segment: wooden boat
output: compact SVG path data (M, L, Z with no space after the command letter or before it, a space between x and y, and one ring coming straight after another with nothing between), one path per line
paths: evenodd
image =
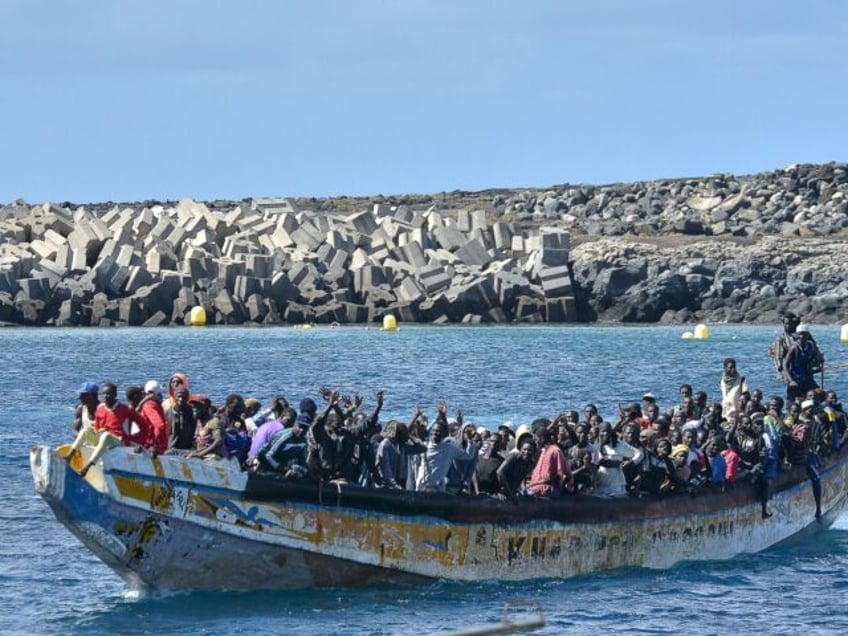
M742 553L758 552L783 541L828 527L845 507L848 478L848 448L831 457L822 472L822 518L817 521L810 483L803 466L782 472L769 505L774 516L764 520L753 487L745 481L729 491L659 497L607 499L587 495L512 503L486 498L361 488L357 486L284 480L276 475L245 472L234 462L152 456L121 447L107 451L83 478L78 473L91 450L84 447L69 464L64 458L69 448L34 447L30 456L36 488L65 526L134 588L173 589L285 589L318 586L356 586L382 582L469 581L496 579L507 581L568 577L623 567L667 568L684 561L728 559Z

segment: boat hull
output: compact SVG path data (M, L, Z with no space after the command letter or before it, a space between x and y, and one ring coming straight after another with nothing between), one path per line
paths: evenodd
M134 588L175 589L289 589L320 586L345 587L387 582L415 583L435 579L470 581L493 579L516 581L544 578L563 578L622 567L668 568L681 561L726 559L762 550L786 540L823 529L834 521L846 505L845 486L848 470L845 456L834 459L823 475L823 518L816 521L811 487L800 469L785 477L769 503L774 516L764 520L750 484L741 484L731 492L660 498L612 500L572 497L557 501L526 501L516 505L487 499L363 489L354 486L320 485L245 473L234 463L148 456L124 448L112 449L82 479L77 472L85 455L66 463L63 449L35 447L30 457L36 488L65 526Z

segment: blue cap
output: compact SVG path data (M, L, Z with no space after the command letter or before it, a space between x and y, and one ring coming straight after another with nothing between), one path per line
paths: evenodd
M89 393L97 395L99 392L99 388L97 384L93 382L89 381L83 383L79 391L80 394L85 394Z
M315 402L310 398L304 398L300 403L300 411L304 412L313 413L317 412L317 406Z

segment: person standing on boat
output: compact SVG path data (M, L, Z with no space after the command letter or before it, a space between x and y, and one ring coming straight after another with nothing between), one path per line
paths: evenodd
M787 400L804 399L809 391L818 388L815 378L815 374L822 370L824 359L823 355L810 335L809 327L802 322L795 329L797 339L789 349L783 360L783 378L787 385Z
M722 416L730 423L734 422L741 413L742 394L749 391L748 385L745 377L740 375L737 369L736 360L733 358L725 358L723 365L723 373L719 384L722 397Z
M783 330L779 336L771 343L767 349L767 355L772 359L778 379L783 379L783 362L789 350L797 340L796 329L800 322L799 318L793 312L787 312L782 318Z

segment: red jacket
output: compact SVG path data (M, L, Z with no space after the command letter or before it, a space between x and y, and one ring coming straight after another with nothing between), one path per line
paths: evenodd
M120 402L116 402L111 410L105 403L100 403L95 410L94 431L107 431L122 440L125 445L144 444L148 435L148 427L144 418L128 406ZM136 434L132 434L132 423L136 423L140 430Z
M167 450L169 441L169 429L162 405L158 400L151 398L146 398L141 402L139 411L142 417L146 420L147 428L147 437L144 445L148 448L153 448L158 453L163 453Z

